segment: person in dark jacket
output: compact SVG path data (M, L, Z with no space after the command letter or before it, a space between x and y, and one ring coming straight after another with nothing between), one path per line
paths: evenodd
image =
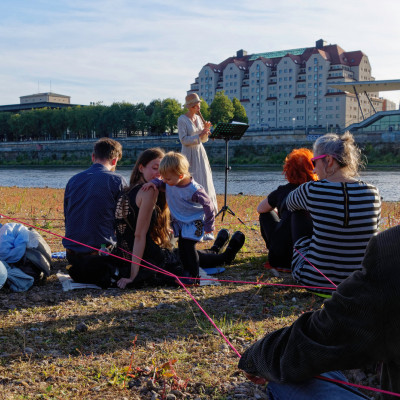
M382 389L400 394L400 321L398 317L400 306L400 225L372 237L367 247L361 270L355 272L338 286L331 299L325 301L322 309L304 314L290 326L270 333L247 349L239 361L239 367L245 371L253 382L260 383L267 380L270 399L349 399L368 398L348 386L335 384L314 378L321 375L343 380L343 376L337 371L365 367L373 363L382 362L381 383ZM383 399L395 399L384 393Z

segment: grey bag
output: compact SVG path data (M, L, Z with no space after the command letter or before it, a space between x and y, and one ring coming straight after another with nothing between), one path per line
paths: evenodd
M42 236L33 228L29 228L29 242L28 240L25 256L25 258L30 261L43 272L45 277L47 277L50 275L51 263L51 250L49 246Z

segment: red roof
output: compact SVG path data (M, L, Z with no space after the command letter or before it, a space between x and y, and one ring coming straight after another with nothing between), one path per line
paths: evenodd
M332 64L341 64L349 66L358 66L365 55L361 50L346 52L338 45L335 44L324 46L320 49L313 47L308 48L300 55L294 55L289 53L284 56L296 61L298 65L305 64L312 55L319 54L324 58ZM208 63L207 66L214 70L220 71L221 74L228 64L232 63L239 67L239 66L248 71L249 68L255 61L260 60L269 66L275 67L283 57L269 58L259 57L255 60L249 60L253 55L247 55L241 58L233 57L229 57L219 64Z

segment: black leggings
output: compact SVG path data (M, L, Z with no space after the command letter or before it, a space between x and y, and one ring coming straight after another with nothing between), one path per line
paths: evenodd
M212 268L231 262L229 250L221 254L217 254L210 250L196 250L197 241L192 240L183 238L180 235L178 247L180 259L183 269L189 273L193 277L199 277L199 267L206 268Z
M191 277L199 277L199 257L195 247L196 247L197 241L189 239L183 238L180 234L179 238L178 247L179 251L179 255L183 269L189 273Z
M259 215L260 226L260 230L263 238L269 251L268 258L269 264L275 268L291 268L291 264L293 251L293 243L301 237L312 235L312 220L308 213L304 211L299 211L293 212L286 220L280 220L277 214L273 211L265 213Z

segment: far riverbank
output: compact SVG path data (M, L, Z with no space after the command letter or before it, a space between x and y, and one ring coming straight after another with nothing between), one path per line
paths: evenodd
M0 142L0 166L15 166L19 165L32 166L87 166L92 162L90 158L96 139L68 140L33 142ZM311 149L316 137L295 131L264 133L247 132L241 140L230 140L228 145L230 166L267 166L273 168L281 168L285 158L294 148L305 147ZM400 138L388 138L376 134L368 136L354 136L361 149L363 157L368 167L383 167L400 166ZM146 137L115 138L123 145L123 156L119 166L132 166L140 153L145 149L152 147L160 147L167 151L181 151L181 146L178 135L161 137ZM212 167L225 166L225 140L210 140L204 144Z
M72 176L86 168L84 167L0 167L0 186L5 187L36 187L65 188L68 181ZM258 167L240 168L234 165L228 175L228 194L236 195L238 194L266 196L278 186L286 183L280 167L275 169ZM400 168L396 167L383 170L371 169L361 172L360 179L376 186L380 191L381 195L385 201L400 201ZM213 168L213 179L217 194L223 194L225 185L225 173L224 168ZM117 171L129 181L132 166L127 167L119 167Z

